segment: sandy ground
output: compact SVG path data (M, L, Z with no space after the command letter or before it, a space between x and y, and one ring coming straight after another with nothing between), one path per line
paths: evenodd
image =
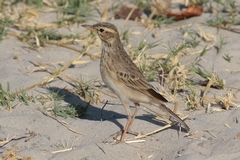
M128 144L124 143L117 144L113 143L101 143L107 141L111 142L113 137L111 135L123 128L126 122L125 110L119 100L103 95L101 101L109 100L110 104L107 105L103 111L103 121L100 121L101 114L101 109L104 103L94 104L90 105L85 116L80 118L68 118L56 117L61 121L65 122L68 126L77 131L85 133L87 135L79 135L70 131L55 120L43 114L38 110L48 106L48 104L42 105L38 103L29 102L29 105L19 102L13 103L17 106L10 112L3 107L0 111L0 139L1 141L14 136L22 136L31 132L37 133L37 135L29 139L25 138L13 140L0 148L0 156L3 157L17 143L15 150L16 154L38 160L48 159L55 160L75 160L85 159L89 160L102 159L176 159L180 160L203 159L207 159L211 160L216 159L240 159L240 128L239 124L240 116L240 110L231 106L229 110L215 111L206 114L204 107L200 107L196 110L186 111L186 104L182 101L180 107L178 108L179 112L185 115L189 115L189 119L185 121L191 128L190 132L195 134L186 137L187 133L183 131L178 134L178 127L174 126L145 138L143 138L144 142ZM0 42L0 82L5 90L9 81L12 92L32 85L38 83L50 75L46 72L41 71L28 74L34 67L35 59L42 62L61 62L65 63L71 60L80 53L71 50L53 45L48 45L39 49L38 51L29 49L26 44L21 42L14 37L10 36ZM239 34L211 27L201 26L204 31L216 37L216 45L219 44L220 35L223 36L226 43L223 47L222 52L218 54L216 48L212 47L197 64L210 72L213 68L220 77L226 81L226 88L231 89L239 99L240 77L240 72L235 72L231 73L226 70L239 70L240 55ZM127 28L132 32L140 32L143 34L137 35L131 35L130 42L132 46L136 46L142 37L146 35L146 40L151 41L155 41L161 38L167 44L172 45L183 40L183 36L181 32L177 27L187 24L204 22L211 15L205 12L201 17L197 17L167 25L163 25L158 30L158 35L156 39L151 36L152 31L148 30L138 22L129 22L122 28L123 20L119 20L107 21L116 25L120 32ZM99 71L99 59L92 60L88 56L84 56L82 60L90 60L90 63L75 65L65 70L64 72L78 79L90 80L94 78L101 78ZM150 113L142 107L136 118L133 125L133 130L142 133L150 132L164 126L164 124L151 118ZM57 78L46 86L55 89L66 88L72 90L72 86ZM64 104L86 104L83 99L75 95L69 94L64 99ZM80 26L74 25L69 32L65 28L60 29L61 33L83 33L87 31ZM38 91L47 92L44 87L37 87L26 92L29 94L38 95ZM209 95L220 95L226 93L226 89L222 90L210 89ZM181 58L184 64L195 59L197 55L188 55ZM42 13L41 20L49 21L49 18L57 16L53 13ZM148 54L166 51L161 45L150 50ZM230 64L223 58L224 52L233 57ZM55 154L51 152L73 147L71 150ZM91 49L88 53L95 53L100 52L100 49ZM201 42L196 50L203 48L205 44ZM83 45L75 44L74 47L82 49ZM195 24L192 29L199 30ZM18 59L12 59L17 55ZM202 78L196 77L196 81ZM198 89L204 90L204 86ZM170 108L174 105L169 103ZM131 134L126 137L133 137ZM222 108L216 105L214 107ZM88 22L92 24L95 22Z

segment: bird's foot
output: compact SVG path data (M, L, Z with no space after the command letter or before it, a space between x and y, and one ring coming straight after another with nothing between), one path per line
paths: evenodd
M141 133L136 132L131 130L128 130L127 133L130 134L137 136L141 134Z
M123 135L124 131L125 130L121 130L111 135L111 138L112 136L114 141L108 140L103 141L102 143L115 143L116 144L120 143L125 142L125 135ZM130 134L136 136L140 135L142 134L131 130L129 130L125 133Z
M114 137L113 139L117 141L117 143L122 142L124 142L124 138L126 137L123 137L124 130L121 130L117 132L111 135L111 136L115 136ZM136 136L140 135L140 133L130 130L129 130L125 133L130 134Z

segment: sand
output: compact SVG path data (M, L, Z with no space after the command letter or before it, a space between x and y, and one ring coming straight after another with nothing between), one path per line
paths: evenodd
M106 159L175 159L180 160L207 159L211 160L216 159L222 160L229 159L240 159L240 128L239 124L240 116L240 112L238 108L233 106L226 110L219 104L211 105L210 109L211 113L206 113L206 104L204 107L200 106L195 110L186 111L186 103L182 100L179 94L180 105L178 108L178 112L184 115L188 115L186 122L190 127L190 133L186 133L183 128L179 133L179 127L173 126L147 137L142 138L143 142L135 143L113 143L113 134L122 129L126 122L126 115L125 110L118 98L113 98L102 94L101 102L97 104L90 104L87 112L85 116L78 118L65 118L58 116L56 118L71 128L87 135L79 135L69 130L53 118L45 115L41 112L52 107L53 103L51 102L42 105L38 102L31 102L27 105L22 102L15 101L11 103L14 107L11 111L7 110L5 106L0 106L0 138L1 142L17 137L4 145L0 147L0 156L3 157L16 145L14 152L23 157L30 157L35 160L78 160L85 159L89 160ZM37 50L30 49L26 43L20 41L14 36L9 35L0 42L0 82L6 91L8 81L12 92L25 88L38 83L51 75L48 72L40 70L29 74L34 68L38 61L46 64L60 62L64 64L70 61L79 54L78 52L58 46L49 44L45 47L41 47ZM224 39L224 43L221 53L217 54L217 47L211 47L196 65L210 72L214 70L220 78L224 79L226 84L224 90L212 89L206 94L212 97L215 95L225 95L227 90L231 90L236 96L235 103L239 105L240 74L239 70L240 54L238 53L240 49L239 41L240 35L236 33L211 27L200 25L203 31L214 36L215 38L214 46L218 46L220 42L220 34ZM141 38L145 36L145 39L150 42L162 39L165 44L170 46L183 41L183 35L179 27L188 24L194 23L193 29L198 31L197 23L203 22L212 15L209 13L203 13L201 17L196 17L166 25L161 25L161 27L156 29L158 33L156 38L152 37L153 30L148 30L138 22L129 21L122 27L124 20L109 20L108 22L115 24L121 33L128 28L131 33L141 33L139 34L130 34L130 43L133 47L137 46ZM35 87L27 91L27 94L37 96L43 93L48 93L46 88L53 90L62 89L61 94L66 96L61 102L62 105L73 104L78 104L87 105L83 98L63 90L74 90L74 87L62 79L56 79L45 86ZM79 80L82 78L86 81L93 79L101 79L99 68L99 58L92 59L87 56L83 56L81 60L84 64L74 64L63 72ZM152 114L142 106L134 122L132 129L140 133L145 133L153 131L164 126L164 123L153 119ZM65 34L72 33L81 35L89 32L79 25L72 25L70 30L63 28L59 29L60 33ZM48 22L51 17L56 17L56 13L41 13L41 17L38 21ZM183 64L194 60L199 54L182 56L181 61ZM157 53L166 51L162 44L149 51L149 54ZM87 53L100 55L99 47L92 47ZM71 46L79 49L83 49L84 45L82 41L71 45ZM107 99L110 103L103 109L102 116L103 120L101 122L101 109ZM229 54L232 58L230 63L223 58L224 54ZM196 51L203 49L206 43L201 42ZM198 76L194 76L195 81L204 80ZM92 46L100 44L98 38ZM169 107L173 108L173 103L168 103ZM156 82L152 84L157 88L159 88ZM127 135L127 138L133 138L133 135ZM106 92L110 92L107 88L103 87ZM203 91L205 87L197 87ZM14 60L14 56L19 57ZM30 132L33 136L29 136ZM91 24L95 23L88 21Z

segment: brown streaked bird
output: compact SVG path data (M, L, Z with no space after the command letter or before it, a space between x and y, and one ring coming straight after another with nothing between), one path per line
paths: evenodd
M127 122L125 127L122 133L120 141L124 141L125 136L127 132L130 132L130 128L140 107L139 103L144 103L154 105L159 107L164 111L168 113L184 127L188 131L190 129L186 123L164 104L164 103L168 102L161 94L157 93L154 87L150 84L148 82L139 69L132 61L122 46L117 28L113 24L105 22L101 22L93 25L81 25L84 27L94 32L98 35L102 42L101 53L100 70L102 78L107 87L118 96L126 110L127 116ZM134 113L132 114L129 106L129 102L133 102L136 108Z

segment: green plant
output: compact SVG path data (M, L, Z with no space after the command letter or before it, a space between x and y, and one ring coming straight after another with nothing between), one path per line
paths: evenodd
M189 6L203 5L207 3L208 2L210 1L208 0L189 0Z
M83 83L78 83L77 85L73 85L78 89L75 92L75 94L79 95L79 96L84 98L86 102L93 103L98 103L100 99L99 98L99 94L96 90L89 86L95 86L93 85L88 85L94 83L95 83L96 80L94 79ZM81 81L83 82L83 80Z
M173 46L170 46L169 44L168 48L169 52L167 52L167 58L164 59L160 64L160 65L162 68L164 73L166 74L170 72L173 68L180 65L179 60L179 58L178 57L182 55L179 55L187 50L190 46L190 45L184 42L182 43L177 44Z
M134 50L132 55L130 57L136 61L137 65L141 71L142 71L145 76L149 81L153 80L156 76L156 71L159 66L159 64L158 60L156 60L149 62L147 59L147 52L148 50L158 46L161 40L159 40L152 42L148 42L144 39L146 38L142 38L139 43L135 50Z
M11 95L13 94L10 93L10 85L8 81L7 85L7 89L6 92L3 88L1 82L0 85L0 104L3 106L10 107L11 109L12 105L11 107L11 102L15 100L15 97Z
M158 46L160 43L158 43L162 40L158 40L153 42L149 42L144 38L146 37L142 38L141 39L135 51L135 52L139 52L143 50L144 48L149 49L151 49Z
M87 112L87 108L88 110L89 102L87 106L77 105L73 105L63 106L63 107L56 103L54 105L54 113L59 116L66 118L69 117L74 118L76 117L80 117L86 114Z
M7 90L5 91L2 86L2 84L0 84L0 105L5 106L9 108L11 108L17 105L12 106L11 104L16 101L19 102L23 102L27 105L29 105L29 101L34 102L35 102L35 97L33 96L28 95L26 92L26 91L21 90L20 89L19 94L14 95L16 94L10 92L10 85L8 81L7 86Z
M20 2L23 2L27 5L34 5L38 8L42 8L43 6L43 1L41 0L14 0L13 5Z
M12 21L6 17L5 17L1 19L0 20L0 41L4 39L2 38L7 35L7 27L14 21Z
M230 54L225 53L223 57L224 59L230 63L233 56L228 55Z
M160 16L162 17L156 17L156 18L151 20L151 23L155 24L154 25L154 26L158 26L162 24L170 24L174 22L175 22L174 17L168 17L165 15Z
M26 32L22 32L18 38L22 41L27 43L31 48L37 48L41 46L45 46L49 41L59 41L65 39L71 40L74 41L75 39L79 39L81 37L78 35L72 35L74 34L68 35L62 35L55 30L56 29L51 28L47 29L36 30L35 28L27 28Z
M126 30L122 33L122 37L121 35L123 41L125 41L128 45L129 43L129 30L128 29Z
M226 42L224 42L224 39L221 35L220 33L220 43L218 47L217 48L217 52L218 54L221 53L223 46L224 44L225 46Z
M60 11L65 15L57 22L59 25L69 24L80 23L86 22L87 19L90 19L86 17L90 15L90 6L91 8L90 2L94 1L92 0L58 0L58 6L60 7ZM69 16L70 15L72 16Z
M58 90L56 91L48 89L48 94L49 92L48 96L49 100L50 100L55 102L63 100L64 96L62 96L58 93L62 90Z
M238 14L239 10L236 4L236 1L234 0L225 1L219 0L212 0L217 3L217 7L213 9L217 10L217 13L212 16L212 18L208 19L207 19L206 23L207 25L215 27L219 29L223 29L235 32L237 32L237 29L232 28L233 25L238 25L240 22L240 20ZM220 11L219 9L220 7Z
M29 96L26 92L27 91L23 91L18 95L17 96L19 101L22 102L23 102L27 105L29 105L28 101L29 102L30 101L35 102L35 98L33 96Z
M187 110L189 110L193 109L193 110L197 109L198 106L200 106L200 97L199 93L198 93L194 90L190 87L192 86L188 86L189 90L190 88L190 93L186 96L186 100Z
M123 4L121 2L116 4L114 3L112 3L110 10L113 12L120 8L120 6Z
M49 100L53 102L53 112L57 115L65 118L69 117L73 118L76 117L80 117L84 115L87 111L89 104L87 106L77 105L72 104L63 106L61 102L64 98L64 96L60 93L62 89L56 90L47 89L49 94L47 94L48 100L49 102Z
M134 2L132 3L137 4L138 7L142 9L145 9L150 7L151 3L149 0L134 0Z
M202 85L207 85L210 80L211 82L211 87L213 87L219 89L223 89L224 87L224 80L219 78L220 77L213 72L211 73L207 72L209 71L204 70L204 71L199 68L199 67L197 68L193 66L194 67L190 68L190 70L199 75L203 78L205 78L205 81L201 81L203 82L199 84Z
M190 39L187 39L185 40L188 45L189 43L191 47L194 48L195 48L199 45L200 41L197 40L197 35L194 36L190 35Z
M200 41L198 40L197 39L198 35L197 31L193 30L192 28L194 24L194 23L190 25L184 25L186 26L182 28L181 31L185 40L185 43L189 45L189 47L192 46L190 47L195 48L199 45Z

